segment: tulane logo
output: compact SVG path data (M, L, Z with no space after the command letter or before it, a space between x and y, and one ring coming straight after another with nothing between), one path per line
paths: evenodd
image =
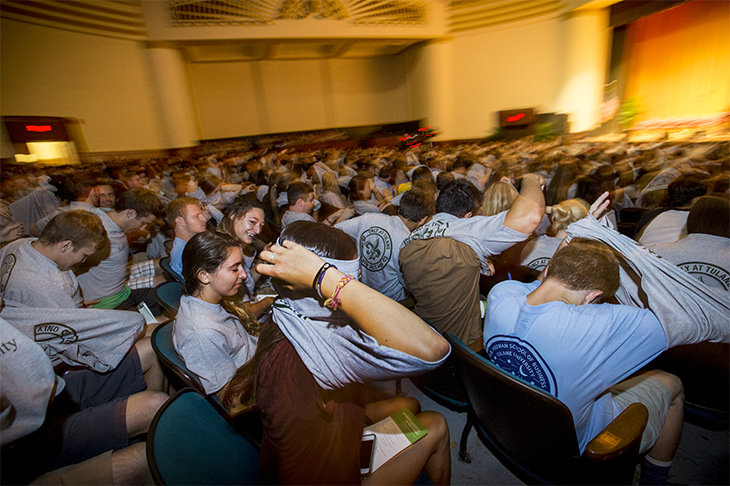
M48 323L34 326L34 337L36 342L56 341L60 344L70 344L75 342L78 340L78 336L75 330L63 324L52 323Z
M558 397L557 383L552 372L538 352L528 343L512 336L496 335L489 339L486 345L487 352L492 361L500 367L517 377L553 395Z
M363 232L360 238L360 249L361 263L363 267L372 272L376 272L381 270L387 265L391 258L392 254L392 241L389 233L381 227L372 227Z
M730 287L730 275L726 270L721 267L707 263L699 262L688 262L678 265L678 266L710 287L721 289L727 291Z
M548 263L550 262L551 258L546 257L542 257L531 261L527 266L529 268L535 270L540 271L544 270Z
M7 255L0 266L0 294L3 294L7 285L11 273L17 260L13 253Z

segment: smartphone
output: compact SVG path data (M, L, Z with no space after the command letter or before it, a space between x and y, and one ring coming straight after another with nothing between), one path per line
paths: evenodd
M138 312L144 316L146 324L151 325L149 324L154 324L158 323L158 322L145 302L141 302L137 307Z
M360 462L361 476L367 476L372 473L372 469L375 447L375 442L376 436L373 434L364 434L362 438L360 449Z

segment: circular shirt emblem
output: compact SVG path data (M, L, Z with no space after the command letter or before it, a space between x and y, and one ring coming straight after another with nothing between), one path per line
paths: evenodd
M78 335L74 329L66 325L55 323L48 323L34 326L34 336L36 342L52 341L61 344L70 344L78 341Z
M689 262L678 265L678 266L710 287L721 289L727 291L730 287L730 274L721 267L707 263L699 262Z
M387 265L391 258L392 252L392 241L390 235L385 229L378 227L371 227L362 233L360 237L360 248L361 264L368 270L374 272L380 271Z
M5 289L11 273L17 260L13 253L7 255L0 266L0 294L4 294Z
M551 258L546 257L542 257L531 261L527 266L531 269L535 270L540 271L544 270L548 263L550 262Z
M501 335L496 335L489 339L486 345L487 352L491 360L501 368L519 378L557 397L557 384L552 372L538 352L528 343L516 337Z

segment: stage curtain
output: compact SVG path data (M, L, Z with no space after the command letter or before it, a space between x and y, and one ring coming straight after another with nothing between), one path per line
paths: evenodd
M627 25L627 41L624 59L628 68L624 100L635 97L644 110L639 119L688 115L711 114L730 110L730 1L695 0L675 8L640 19Z

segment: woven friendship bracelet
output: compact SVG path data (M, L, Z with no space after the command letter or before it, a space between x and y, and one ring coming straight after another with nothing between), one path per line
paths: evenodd
M316 291L320 298L324 298L321 292L321 284L323 280L324 276L326 272L329 268L336 268L335 266L325 262L320 268L315 276L313 281L312 288Z
M325 306L333 310L337 310L338 306L341 304L341 300L338 297L340 292L344 286L351 281L356 279L350 275L345 275L338 283L333 292L331 297L325 301Z

